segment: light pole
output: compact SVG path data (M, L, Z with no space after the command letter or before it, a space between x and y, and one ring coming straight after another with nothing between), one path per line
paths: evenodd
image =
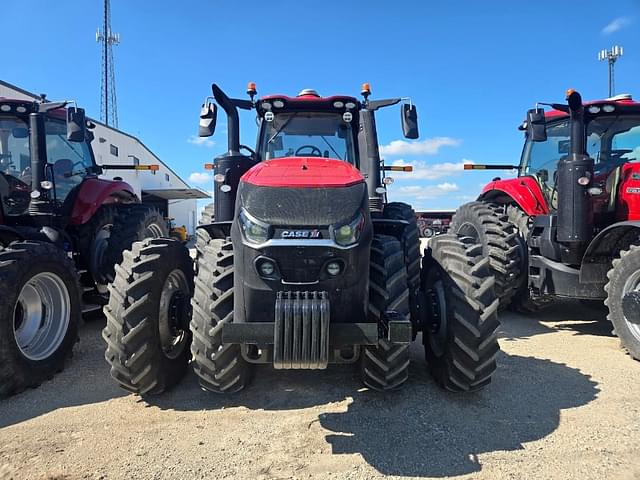
M601 50L598 54L598 61L608 61L609 81L609 97L612 97L614 94L614 65L617 59L623 55L623 47L618 46L614 46L609 50L605 49Z

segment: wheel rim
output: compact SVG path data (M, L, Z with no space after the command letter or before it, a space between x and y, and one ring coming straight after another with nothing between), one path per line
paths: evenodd
M188 329L190 313L189 308L189 289L186 277L181 270L176 269L171 272L164 283L161 296L160 303L159 329L161 345L164 353L167 358L174 359L180 356L185 349L188 339Z
M430 320L426 327L428 338L428 342L431 350L435 356L440 357L444 354L447 337L447 308L445 288L442 279L438 278L427 291L427 301L429 302Z
M163 237L164 233L163 228L159 225L155 223L151 223L153 224L148 225L145 230L145 238L159 238Z
M40 361L48 358L56 352L62 343L66 335L70 321L71 311L70 295L62 279L53 273L47 272L35 275L23 286L14 309L14 336L19 349L26 358L33 361Z
M627 294L635 292L640 292L640 269L630 276L625 283L622 294L623 299ZM629 330L636 339L640 341L640 324L632 323L627 317L623 315L626 323Z
M476 243L480 241L480 234L478 230L475 225L469 222L465 222L461 224L456 233L462 236L471 237Z

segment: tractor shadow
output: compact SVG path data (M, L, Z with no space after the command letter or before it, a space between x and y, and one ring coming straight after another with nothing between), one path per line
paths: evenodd
M319 434L324 435L333 455L359 454L374 468L384 475L444 477L478 472L483 468L477 456L489 452L522 450L524 443L541 439L558 429L561 410L583 406L595 399L599 391L595 382L578 370L552 361L501 353L498 370L492 384L483 391L471 394L455 394L444 391L437 387L426 370L422 349L415 343L412 349L411 380L398 392L381 393L362 388L356 370L347 366L330 368L321 372L276 371L269 367L258 368L253 382L245 391L226 397L200 392L195 377L191 375L172 391L155 398L145 399L150 406L174 410L207 410L242 406L251 410L291 410L317 407L321 410L332 403L350 401L346 413L318 413Z
M602 337L614 337L611 324L607 319L608 309L600 302L591 302L585 303L573 300L557 300L539 312L524 314L510 312L500 316L505 332L504 341L512 341L526 339L538 335L552 333L558 331L567 331L576 335L586 335Z
M68 360L64 371L56 375L50 380L45 382L37 388L28 390L0 401L0 428L20 423L61 408L79 406L102 402L127 395L127 392L122 390L110 379L109 368L104 358L104 348L101 333L104 322L98 318L87 323L80 328L80 342L75 346L73 357Z

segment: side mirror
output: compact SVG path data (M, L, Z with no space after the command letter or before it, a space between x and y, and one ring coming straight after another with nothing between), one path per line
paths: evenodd
M417 111L415 105L409 104L403 104L401 108L401 118L404 137L408 139L417 139L419 136L417 118Z
M67 140L74 142L84 142L86 137L86 118L84 109L75 107L69 107L67 110Z
M532 141L537 142L543 142L547 140L546 121L543 108L539 108L527 110L527 132Z
M198 133L199 137L209 137L213 135L215 131L217 115L217 105L214 103L207 103L203 105L200 115L199 129Z

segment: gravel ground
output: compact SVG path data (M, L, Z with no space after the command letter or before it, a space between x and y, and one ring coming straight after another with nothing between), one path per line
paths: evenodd
M337 367L321 372L277 372L268 367L259 368L252 386L237 396L221 397L200 391L192 374L172 391L147 401L121 391L111 380L104 360L99 319L85 325L72 364L61 374L40 388L0 402L0 479L76 479L307 478L370 479L387 477L514 479L640 479L640 365L619 350L617 339L611 336L602 311L567 302L533 318L508 313L503 319L499 369L488 389L473 395L455 395L438 390L424 368L423 351L414 344L411 381L402 391L384 395L361 388L354 368Z

